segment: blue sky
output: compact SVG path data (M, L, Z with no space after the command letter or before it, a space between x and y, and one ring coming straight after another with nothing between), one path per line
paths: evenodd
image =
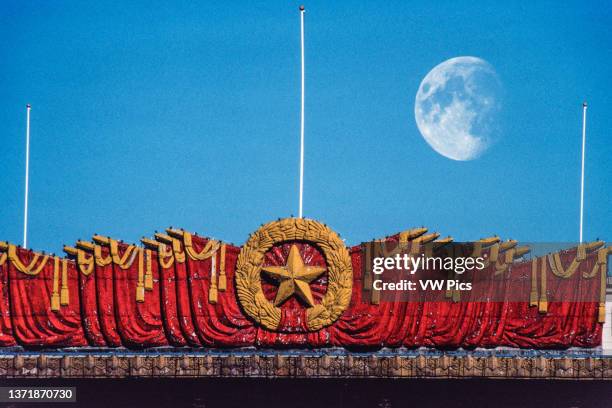
M325 221L351 244L421 224L462 241L492 235L528 241L569 241L578 239L579 186L582 100L589 100L585 211L585 238L612 240L611 202L612 60L612 7L609 2L515 2L501 6L499 2L307 2L307 91L305 216ZM98 233L130 241L172 225L240 244L262 223L297 213L299 128L299 2L236 3L228 5L165 2L89 3L4 1L0 6L0 174L0 239L21 243L25 141L25 103L32 103L31 185L29 247L59 252L62 245ZM504 86L501 141L476 161L456 162L439 155L421 137L414 121L414 98L420 82L434 65L462 54L486 59L495 69Z

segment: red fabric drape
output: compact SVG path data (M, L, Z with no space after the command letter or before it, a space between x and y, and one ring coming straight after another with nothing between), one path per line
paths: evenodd
M124 269L116 263L112 263L115 313L117 328L122 344L128 347L149 347L169 345L164 332L160 308L159 286L154 284L160 280L156 270L151 269L154 286L149 290L145 290L144 283L147 266L146 252L140 248L133 248L127 253L129 247L121 242L118 246L118 257L123 259L125 254L129 265ZM137 300L137 287L141 285L141 294L144 294L142 301Z
M17 344L13 336L11 321L11 315L9 299L10 296L9 291L9 286L8 282L9 272L8 270L10 261L8 261L6 253L0 255L0 347L6 347L13 346Z
M548 313L540 314L537 307L530 307L528 301L520 302L514 300L521 288L516 288L517 282L524 282L523 293L528 300L531 280L531 262L515 263L505 274L512 275L512 279L490 279L489 292L510 293L513 300L486 302L383 302L379 305L370 305L367 299L362 299L361 257L358 248L353 248L352 255L355 283L350 307L330 330L332 334L331 343L336 346L353 347L359 346L416 347L422 346L455 348L460 347L492 347L501 346L531 348L595 347L601 343L601 324L597 323L599 303L594 301L575 301L575 299L592 299L599 290L600 280L598 275L587 280L581 276L583 271L591 271L597 254L590 254L573 276L567 279L555 278L548 272L547 281L556 285L554 289L548 288L548 292L555 295L554 300L548 304ZM564 265L568 266L576 254L576 250L563 253L561 257ZM482 272L492 275L494 271L492 266ZM577 297L581 290L583 297ZM512 284L512 290L507 286Z
M255 329L251 322L242 314L235 296L235 291L233 279L233 272L239 252L238 248L231 247L226 253L225 267L227 287L225 291L220 291L217 283L217 302L213 305L209 300L209 296L211 284L211 273L212 257L201 261L195 260L187 256L185 265L189 282L191 305L193 313L193 320L196 331L202 345L211 347L228 346L252 346L255 338ZM205 247L208 240L193 236L193 251L200 253ZM217 282L220 275L220 250L214 254L216 267L215 278Z
M100 316L98 309L98 294L96 280L95 267L93 264L89 271L83 270L78 274L82 322L85 336L90 346L104 347L108 344L102 330L102 326ZM93 255L89 256L83 255L92 262L95 262Z
M181 331L188 345L196 347L203 346L195 326L192 310L192 303L191 298L193 293L188 276L187 267L186 263L176 260L177 254L175 254L174 269L174 280L172 283L175 285L176 295L177 314ZM181 253L184 255L184 251Z
M241 248L227 244L225 252L226 290L217 289L216 303L210 299L212 277L219 283L221 262L220 251L215 252L216 269L214 275L211 270L212 259L194 260L179 242L160 262L158 251L137 249L131 262L125 256L128 246L119 243L116 257L125 259L123 267L112 261L108 246L102 246L92 270L87 274L72 261L67 262L69 302L55 311L51 310L55 262L51 256L38 275L32 276L19 271L9 258L0 267L0 346L51 347L86 346L143 348L156 346L229 347L255 346L264 348L337 346L350 348L413 347L469 348L502 346L528 348L594 347L600 344L602 323L598 323L600 272L591 277L582 276L594 270L598 254L590 252L571 277L563 278L554 276L549 267L546 277L546 314L529 304L529 293L532 288L532 262L515 263L492 279L488 279L482 291L499 297L490 302L472 300L470 292L461 293L461 301L440 301L436 298L404 301L398 291L396 300L386 298L378 304L370 303L370 293L363 290L362 252L360 247L350 248L354 279L350 305L335 323L316 332L307 332L305 307L295 298L291 298L281 306L282 315L279 330L274 332L262 328L245 315L238 301L234 284L236 263ZM281 266L285 264L292 243L281 243L265 255L264 266ZM320 249L300 241L297 245L305 263L309 265L326 265ZM309 285L316 303L325 295L328 276L324 273ZM278 285L264 277L261 285L268 300L273 301ZM153 284L140 300L137 290L150 269ZM200 254L209 240L194 235L191 242L193 251ZM576 249L560 253L561 263L566 269L576 255ZM30 264L34 254L19 248L17 253L22 264ZM541 274L537 273L538 293L542 294ZM476 279L476 275L466 273L462 278L468 281ZM496 268L492 265L482 273L493 275Z
M118 313L115 302L114 290L113 267L112 263L100 262L100 259L96 260L94 270L95 285L97 304L97 308L101 331L106 342L106 345L110 347L118 347L122 345L121 338L118 331L116 317ZM110 255L110 250L106 247L100 247L100 258L103 259L109 259Z
M185 346L194 342L187 343L187 339L191 337L183 335L181 320L184 318L179 312L177 297L177 282L174 262L171 262L172 257L163 260L169 265L164 266L160 261L158 251L151 249L152 257L152 264L153 270L157 272L159 289L160 303L160 310L168 343L174 346ZM156 288L154 284L154 292Z
M41 271L35 276L26 274L18 270L13 262L9 263L9 284L11 323L14 337L20 345L31 347L87 346L81 321L80 306L78 292L78 278L73 262L67 262L69 304L61 306L55 311L51 310L51 301L54 283L54 272L60 275L57 283L61 282L61 262L57 262L60 269L56 272L56 262L50 256L46 261ZM30 251L18 248L16 254L22 264L29 265L35 255Z

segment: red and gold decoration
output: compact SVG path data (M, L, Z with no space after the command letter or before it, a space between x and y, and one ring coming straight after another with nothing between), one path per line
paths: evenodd
M313 220L294 218L273 222L265 225L253 234L241 250L236 270L236 285L239 301L249 316L263 326L271 330L277 330L282 323L283 313L279 305L295 293L302 299L307 306L305 319L307 331L315 331L336 321L350 303L353 275L350 256L343 242L337 234L322 224ZM263 268L264 272L279 282L278 292L273 303L266 299L261 286L261 276L262 266L266 253L276 244L285 242L296 243L302 241L315 245L323 251L327 267L315 266L305 266L296 244L291 245L286 266L268 266ZM309 283L322 274L327 268L329 277L326 292L320 303L315 303L310 290Z
M136 245L97 235L91 241L78 241L74 247L65 246L66 257L39 253L0 241L0 347L51 348L95 346L139 349L159 346L224 348L235 347L285 348L290 347L432 347L455 348L494 347L549 348L594 347L600 345L604 318L607 259L611 249L600 242L579 245L572 249L524 260L528 248L494 237L475 242L472 256L486 255L487 265L482 272L492 277L486 290L494 294L510 281L524 285L524 300L470 301L470 294L451 289L445 293L446 301L416 302L382 298L380 292L372 289L373 275L365 266L375 256L391 256L398 242L409 246L411 253L427 253L452 241L419 227L379 240L378 245L367 244L348 247L333 230L314 220L290 218L268 223L252 234L242 248L177 229L169 229ZM590 301L580 300L583 293L594 293Z

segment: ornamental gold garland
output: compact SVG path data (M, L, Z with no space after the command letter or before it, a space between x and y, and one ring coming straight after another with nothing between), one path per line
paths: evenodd
M77 262L79 269L85 276L89 276L93 271L95 261L94 256L86 257L86 252L81 249L77 249Z
M185 250L190 258L194 260L198 260L202 261L207 259L214 255L219 248L221 244L219 241L209 240L206 244L203 250L199 253L194 250L192 242L192 236L188 231L183 231L183 242Z
M166 247L165 243L160 243L158 251L158 256L160 267L164 269L169 269L167 268L173 267L172 266L174 262L174 256L172 250Z
M138 254L138 248L133 245L128 245L122 257L119 255L118 242L110 238L109 243L112 260L118 267L125 270L130 268Z
M102 254L102 249L100 245L94 245L94 254L96 265L102 267L106 266L113 262L113 258L110 254L105 258Z
M42 255L38 253L34 253L34 257L30 263L26 267L22 262L17 254L16 247L15 245L9 244L8 247L8 259L12 261L14 266L19 271L28 275L35 276L39 274L46 264L49 258L49 255L44 255L38 266L35 266L39 260Z
M349 253L343 242L338 235L326 226L316 221L302 218L289 218L265 224L251 236L241 250L237 261L236 272L236 289L239 301L247 314L266 329L277 330L281 319L281 309L275 306L265 298L261 285L260 273L265 254L273 245L284 242L299 240L315 243L323 251L328 269L329 278L327 291L320 304L307 309L307 320L306 325L309 331L316 331L335 322L348 306L351 298L353 279L353 272Z

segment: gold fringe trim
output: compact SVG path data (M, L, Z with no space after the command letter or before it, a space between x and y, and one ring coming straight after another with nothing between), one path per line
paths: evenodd
M538 287L537 276L538 269L537 266L538 260L535 256L532 260L531 277L531 282L530 303L530 307L538 305L538 295L537 291Z
M136 301L140 303L144 302L145 291L144 282L144 277L143 250L139 248L137 252L138 252L138 276L136 292Z
M67 260L63 258L62 263L62 271L61 284L60 301L60 305L65 306L69 304L69 294L68 281Z
M541 283L539 305L539 313L547 313L548 308L547 293L547 288L546 284L547 276L546 277L547 272L547 268L546 255L540 259L542 260L541 265Z
M226 253L226 245L224 242L221 246L220 253L220 268L219 283L218 285L219 291L226 291L227 287L226 266L226 259L225 261Z
M144 284L145 290L149 291L153 290L153 286L152 265L152 253L150 249L146 249L145 253L146 257L146 267L144 280Z
M51 299L51 311L59 311L60 307L59 285L60 261L58 257L54 257L53 284L52 294Z
M13 264L17 270L28 275L35 276L39 274L46 264L49 258L48 254L43 256L39 263L38 262L41 256L42 255L38 253L34 253L34 257L31 262L27 266L22 263L17 254L17 250L15 245L9 244L8 247L8 258ZM34 266L37 264L38 263L38 266Z
M216 256L211 257L211 273L210 277L209 298L209 303L212 304L216 304L218 300L217 286L216 277Z

